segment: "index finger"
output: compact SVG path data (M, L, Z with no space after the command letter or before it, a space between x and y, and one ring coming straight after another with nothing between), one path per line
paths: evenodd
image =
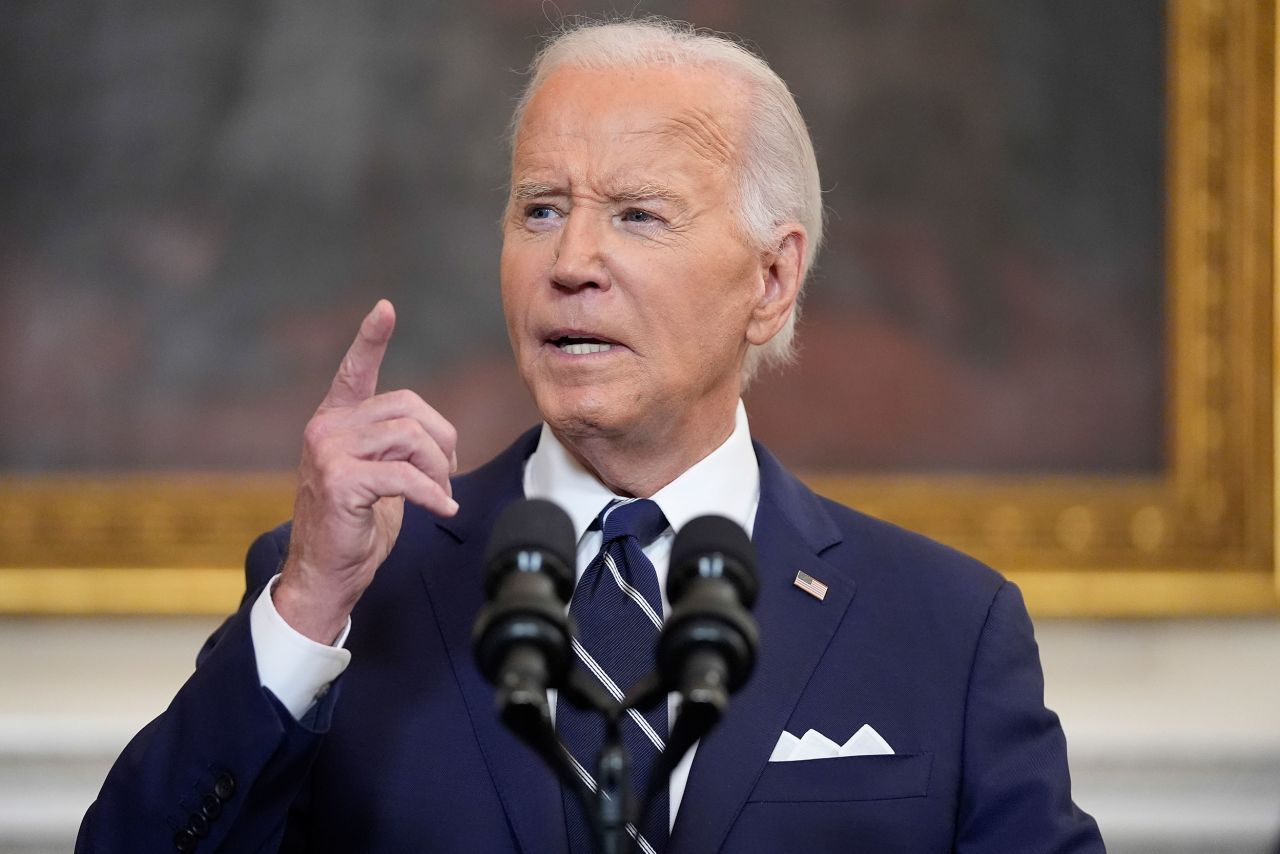
M395 309L387 299L380 299L362 322L355 338L344 357L321 407L353 406L375 395L379 370L395 325Z

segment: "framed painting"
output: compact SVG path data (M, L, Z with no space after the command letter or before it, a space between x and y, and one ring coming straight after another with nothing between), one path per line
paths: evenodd
M653 3L642 9L750 35L793 87L816 138L830 205L828 246L809 290L798 369L760 382L747 396L754 431L820 492L968 551L1011 576L1039 615L1114 616L1274 612L1280 600L1276 569L1276 169L1277 38L1274 3L1191 0L1138 3L851 3L806 16L746 0L719 4ZM0 305L0 613L227 613L241 594L240 560L251 539L289 516L297 438L361 312L382 294L396 300L402 322L384 380L417 389L459 426L465 465L481 462L536 417L510 367L497 302L495 212L502 206L504 110L520 81L505 69L532 49L536 5L490 0L479 14L410 10L390 26L353 11L288 11L238 20L234 9L175 5L158 18L79 31L99 49L56 54L116 59L91 101L81 90L97 68L41 65L48 21L33 10L15 24L15 134L0 153L18 179L0 207L5 288ZM140 63L169 61L138 43L174 45L171 74Z

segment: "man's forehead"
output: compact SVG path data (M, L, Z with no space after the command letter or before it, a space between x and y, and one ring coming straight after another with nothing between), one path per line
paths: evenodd
M745 106L740 85L715 69L690 67L644 66L637 68L594 70L572 68L554 71L533 95L516 135L515 159L530 164L555 158L555 152L596 142L611 150L620 146L642 151L656 140L668 140L708 165L725 166L733 163L738 155L738 138Z
M718 113L704 107L693 106L666 119L650 132L662 136L668 136L688 147L694 155L710 163L728 165L734 162L737 152L736 134L732 133L728 125L735 117L726 113Z

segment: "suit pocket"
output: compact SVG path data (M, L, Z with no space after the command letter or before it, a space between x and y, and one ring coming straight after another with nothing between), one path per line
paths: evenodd
M769 762L747 802L837 802L887 800L926 797L928 789L933 759L933 753L845 757L789 762Z

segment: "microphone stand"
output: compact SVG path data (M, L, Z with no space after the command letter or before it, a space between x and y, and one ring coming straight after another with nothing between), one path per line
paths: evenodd
M634 849L626 827L633 822L633 796L630 779L630 758L621 741L620 728L621 708L618 714L607 715L605 740L599 757L595 776L597 787L595 794L593 822L602 854L627 854Z
M602 854L631 854L636 846L627 825L635 826L665 787L666 779L691 747L719 721L729 697L724 690L713 696L700 696L697 692L685 693L665 748L654 767L640 807L637 811L630 775L630 758L622 742L620 724L628 709L647 710L666 700L667 688L656 673L639 682L621 703L614 700L594 679L580 671L572 671L558 696L576 707L599 712L606 722L605 741L594 772L596 787L594 792L579 774L555 732L547 696L536 676L541 663L534 653L520 659L520 665L509 672L532 677L513 676L498 686L497 701L501 720L553 770L561 783L577 794L592 825Z
M560 691L559 698L583 710L596 710L606 722L605 742L595 769L596 788L592 789L578 771L556 734L546 693L541 687L547 683L513 678L498 686L497 703L501 720L554 771L558 779L578 797L590 821L603 854L629 854L633 849L627 825L634 822L634 806L630 780L630 759L622 743L620 723L627 707L614 700L594 679L579 671L572 671Z

